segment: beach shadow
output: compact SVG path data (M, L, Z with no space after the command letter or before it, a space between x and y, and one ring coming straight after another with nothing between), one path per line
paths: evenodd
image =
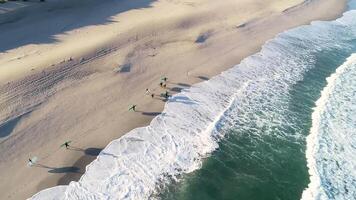
M29 112L24 114L23 114L13 119L12 119L5 123L1 125L0 126L0 138L6 137L10 135L17 125L21 120L21 119L25 117L29 114L31 113Z
M52 167L48 166L38 163L34 164L33 163L33 167L37 167L46 169L50 169L48 171L48 173L81 173L82 175L82 172L80 172L80 168L74 166L62 167Z
M189 105L192 105L197 104L196 102L191 100L187 97L181 96L175 96L169 99L170 103L171 102L181 103Z
M68 150L78 151L82 152L86 155L91 156L98 156L103 149L101 148L90 148L84 149L72 146L70 146L69 145Z
M205 76L197 76L197 78L198 78L205 81L209 80L209 78Z
M181 83L177 83L177 85L184 87L191 87L191 85L189 84Z
M180 92L185 88L178 87L174 87L170 89L170 91L179 93Z
M79 173L83 174L80 172L80 168L72 166L70 167L66 167L54 168L48 171L50 173Z
M15 11L7 13L1 15L0 32L1 43L0 48L0 52L3 52L23 46L33 44L46 44L59 42L57 35L65 34L68 32L83 27L108 24L114 22L112 17L124 12L131 10L137 10L151 7L151 4L156 0L134 0L108 1L86 0L77 0L65 2L60 1L52 2L47 2L25 8L20 12Z
M151 116L156 116L161 114L161 112L141 112L142 115Z
M66 174L58 180L57 185L67 185L72 181L78 181L84 172L82 172L79 170L74 172L72 171L65 172ZM85 169L87 165L88 165L98 157L96 156L83 155L83 156L78 159L78 160L72 165L77 167L70 169L66 169L69 170L78 170L74 168ZM100 155L109 156L116 158L117 158L117 156L110 153L107 153L102 151L101 150ZM94 149L98 149L96 148L91 148ZM56 170L59 171L61 170Z
M166 102L169 100L166 98L164 98L159 95L157 95L152 99L163 101L161 102Z
M196 40L195 43L203 43L212 35L212 31L209 31L205 32L199 35Z
M72 181L78 181L84 172L80 172L80 170L74 172L72 171L64 172L65 174L58 180L57 185L67 185ZM76 168L83 169L94 160L97 158L94 156L92 156L84 155L76 161L73 165L74 166L76 166ZM68 169L71 170L77 170L74 168L72 169Z
M118 67L117 72L120 73L127 73L131 71L131 63L127 63L127 64L122 65Z
M84 150L84 153L87 155L94 156L98 156L103 149L99 148L88 148Z

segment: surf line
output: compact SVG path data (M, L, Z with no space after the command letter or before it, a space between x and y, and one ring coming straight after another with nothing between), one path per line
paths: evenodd
M306 154L308 171L310 176L310 182L307 187L303 192L301 200L317 199L322 196L322 191L320 190L321 184L321 180L318 172L316 160L314 156L318 151L318 140L319 130L321 123L321 118L326 109L326 105L330 96L333 92L334 88L335 88L337 79L350 67L356 62L356 52L349 57L348 56L347 61L337 68L335 72L331 76L327 78L327 84L324 88L321 93L321 97L316 101L316 105L312 114L312 126L310 130L310 134L308 135L306 140L307 142Z

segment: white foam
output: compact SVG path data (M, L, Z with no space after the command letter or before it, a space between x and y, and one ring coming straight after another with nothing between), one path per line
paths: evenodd
M328 113L340 109L339 105L335 104L336 109L330 109L330 100L340 94L335 94L335 88L340 82L339 80L343 74L348 72L350 70L356 70L356 54L352 54L343 65L338 68L334 74L327 78L327 85L322 91L320 99L316 102L316 106L312 115L312 127L310 131L310 134L307 138L307 145L306 156L307 158L310 177L310 182L307 189L303 193L302 200L318 199L330 199L328 193L332 192L327 190L327 188L324 188L325 183L322 183L322 176L320 168L326 167L321 165L324 163L318 162L320 154L321 145L320 134L326 131L334 131L339 133L341 137L345 137L345 131L352 131L351 129L345 130L322 130L326 123L332 124L333 116L331 115L337 115L337 113ZM342 158L346 160L350 159L352 162L353 157L356 153L356 149L354 149L352 154L351 152L348 157ZM346 91L351 94L349 101L356 100L354 95L352 98L352 93L356 93L356 88L352 91ZM344 197L351 197L347 195L343 196L339 195L337 199L350 199ZM335 156L331 156L330 159L341 162ZM345 101L341 103L353 105L352 102ZM349 176L356 178L355 174L350 173ZM328 141L328 145L332 145L333 141ZM348 120L340 118L339 121ZM354 114L355 117L356 113L350 113L350 115ZM347 145L346 142L340 145ZM356 191L349 191L355 194ZM354 169L356 166L355 162L353 167ZM325 154L320 156L325 157ZM340 187L335 185L334 185L334 187ZM338 128L342 128L340 125ZM354 138L348 138L351 140ZM333 124L335 127L336 123Z

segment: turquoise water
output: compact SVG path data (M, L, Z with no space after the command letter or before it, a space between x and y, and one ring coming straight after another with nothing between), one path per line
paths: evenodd
M295 74L291 73L291 77L299 77L297 82L289 81L287 77L285 82L277 83L278 87L274 88L272 83L266 82L262 88L257 82L252 88L253 92L247 92L242 96L236 99L232 106L216 126L216 131L226 136L220 140L218 149L205 159L201 169L181 177L177 181L166 186L159 196L160 199L194 200L196 199L217 200L295 200L300 199L309 182L309 177L305 152L306 148L306 137L310 132L313 110L322 90L327 85L326 80L352 53L356 52L356 14L355 11L337 22L319 22L290 31L279 36L271 43L279 48L275 53L275 60L265 65L288 65L292 63L296 63L305 70L301 72L296 69ZM264 57L263 52L259 56Z

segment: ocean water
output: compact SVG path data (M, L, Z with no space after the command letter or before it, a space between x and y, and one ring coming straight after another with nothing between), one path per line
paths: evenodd
M168 101L162 114L156 117L149 126L133 130L121 138L111 142L87 168L85 173L78 182L72 182L67 186L61 186L48 189L36 194L32 199L166 199L174 200L203 199L279 200L302 199L349 199L355 197L355 142L350 131L355 123L355 106L355 68L353 64L356 51L356 11L349 11L336 21L328 22L317 22L284 32L266 43L260 52L245 59L238 65L207 81L196 85L174 96Z
M323 89L322 94L318 101L316 102L316 106L312 115L312 127L307 138L307 154L309 171L311 175L311 182L307 190L304 191L302 199L356 199L356 134L355 130L356 124L356 54L352 54L343 65L338 68L334 74L327 78L327 86Z
M280 82L276 85L273 79L268 79L264 84L259 83L241 97L237 97L232 105L217 125L217 132L223 132L224 137L219 143L219 147L210 157L205 160L201 169L182 177L180 181L165 187L164 192L159 195L160 199L192 200L197 199L213 200L217 199L232 200L292 200L303 199L319 199L352 200L356 198L356 54L349 56L356 51L356 11L351 11L342 18L334 22L315 22L310 26L301 27L282 34L265 46L279 46L273 52L277 61L264 61L263 65L290 65L290 60L294 60L297 67L304 70L291 73L285 82ZM305 159L308 144L308 160ZM308 174L312 174L311 183ZM309 134L309 138L306 144L306 138ZM307 166L311 168L309 173ZM325 92L321 93L324 87ZM264 49L261 53L265 54Z

